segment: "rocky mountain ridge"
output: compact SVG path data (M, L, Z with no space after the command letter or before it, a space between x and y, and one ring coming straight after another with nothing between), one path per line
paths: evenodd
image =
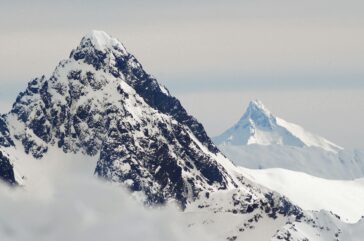
M43 76L30 81L25 91L19 94L11 111L0 118L0 178L13 185L23 183L27 187L26 168L16 165L20 158L25 158L33 161L49 159L54 149L61 150L65 157L74 154L81 154L86 158L98 159L93 174L109 182L120 184L143 197L143 203L149 206L162 205L176 201L187 216L191 214L198 216L187 227L204 225L221 234L223 240L237 240L261 235L260 228L266 229L269 222L275 228L264 234L270 238L282 239L299 241L301 237L296 237L292 228L286 226L296 222L303 222L311 227L307 213L279 194L254 183L247 178L220 152L207 135L202 125L185 110L177 99L170 95L169 91L145 71L135 57L126 51L125 47L116 39L101 31L93 31L83 37L78 47L72 51L68 59L61 61L49 77ZM224 229L217 231L214 225L222 221L226 224L232 225L228 231ZM16 168L20 168L25 178L20 180ZM235 222L225 222L231 219Z

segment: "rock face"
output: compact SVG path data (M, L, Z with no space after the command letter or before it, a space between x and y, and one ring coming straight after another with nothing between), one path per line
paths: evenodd
M8 156L6 156L0 149L0 180L7 183L11 185L16 185L17 183L15 177L13 166L10 161Z
M0 146L7 147L14 146L14 143L10 135L7 123L6 124L5 116L0 116Z
M169 201L177 201L185 211L186 216L191 223L187 227L203 227L211 228L211 232L221 233L222 240L269 240L276 234L276 239L301 240L301 236L291 239L295 235L302 235L292 231L292 225L301 222L316 231L316 226L310 224L310 220L304 212L287 199L248 180L213 144L200 123L186 112L177 99L170 95L169 91L143 70L141 64L129 53L119 41L100 31L93 31L82 39L80 45L72 51L68 59L61 61L49 77L42 76L30 81L25 91L19 94L10 112L0 117L0 179L10 184L18 183L14 164L21 158L38 159L52 156L55 148L60 156L59 149L66 153L77 153L90 159L98 158L94 172L98 176L111 182L122 183L135 193L140 193L147 205L163 204ZM266 113L250 112L249 116L266 129L275 129L276 122L267 117Z
M11 111L4 120L0 119L0 130L3 135L0 141L5 147L13 144L7 127L1 125L5 121L11 122L15 127L10 130L15 139L22 143L25 152L39 159L46 154L50 146L57 146L65 152L81 152L90 156L99 155L99 160L94 173L110 181L126 183L132 191L142 191L146 196L146 202L159 204L171 199L176 199L184 206L188 199L193 200L203 191L212 191L237 185L221 165L213 158L219 151L207 135L202 125L194 118L187 113L178 100L169 94L168 90L143 70L141 64L129 53L119 41L100 31L93 31L82 39L80 44L71 54L69 59L61 61L49 78L42 76L31 81L26 90L19 95Z
M0 180L7 183L11 185L16 185L17 183L15 179L14 170L13 166L8 156L5 152L3 152L2 148L6 148L13 147L14 143L10 135L9 129L5 119L5 116L0 116Z

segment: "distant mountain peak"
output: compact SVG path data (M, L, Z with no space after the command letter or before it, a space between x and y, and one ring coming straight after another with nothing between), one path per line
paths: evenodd
M300 126L286 121L273 115L264 105L260 100L251 100L246 111L239 121L232 127L216 138L213 139L217 145L236 145L234 146L255 144L262 145L281 145L301 147L317 147L327 151L336 152L342 148L320 136L310 133Z
M213 229L219 239L232 240L262 240L262 236L266 237L274 235L271 240L285 239L302 240L304 234L294 228L299 226L326 237L334 237L334 232L342 228L335 224L327 226L317 225L316 221L325 222L326 217L319 220L313 214L305 212L290 202L287 198L256 184L247 177L220 152L207 135L202 125L184 109L180 102L143 69L141 65L132 54L128 53L120 42L101 31L93 31L84 37L69 58L60 62L50 77L42 76L31 81L25 91L19 94L10 112L0 116L0 179L12 185L35 185L33 189L50 186L37 184L53 180L55 189L69 187L55 183L63 180L57 176L73 181L74 174L80 172L80 178L84 178L85 173L92 175L90 168L94 165L94 174L110 182L119 183L133 191L133 197L150 205L158 205L177 202L186 212L187 218L182 231L192 230L209 230L204 227ZM244 144L245 137L248 144L276 142L303 145L303 138L294 137L297 143L287 134L290 129L284 129L281 120L271 115L260 101L252 101L244 118L227 133L226 137ZM76 171L69 174L69 170L56 160L71 159ZM113 197L103 191L111 190L103 188L97 194L107 201L108 197ZM81 172L81 164L78 159L90 161ZM63 167L58 170L63 172L54 177L53 167ZM98 203L96 209L103 209L107 203ZM83 191L82 186L76 183L76 191ZM53 161L56 165L44 165ZM24 200L20 199L15 202L21 204ZM40 165L32 165L32 161ZM86 179L80 179L82 184ZM270 230L267 233L260 230ZM39 193L43 195L43 189Z
M261 100L255 99L256 100L251 100L249 103L247 111L253 112L257 111L262 112L269 114L268 113L270 114L270 112L265 106Z
M240 120L238 124L239 126L243 125L243 126L249 123L266 128L272 129L276 122L275 118L272 114L264 105L262 101L258 100L251 100L246 111Z

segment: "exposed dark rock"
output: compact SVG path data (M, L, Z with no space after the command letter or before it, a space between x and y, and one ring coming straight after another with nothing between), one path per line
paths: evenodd
M71 54L70 59L60 62L54 72L49 78L41 77L30 82L27 89L19 95L11 112L27 129L14 137L23 143L24 151L39 159L46 154L50 145L54 145L66 152L81 152L89 156L99 155L99 160L95 169L97 175L110 181L126 183L132 191L143 191L146 195L146 202L150 204L161 204L170 199L178 200L183 208L186 204L188 198L196 199L202 191L207 192L219 189L226 189L229 184L236 185L222 166L211 155L218 153L218 149L213 144L200 123L186 112L178 100L170 95L168 91L153 78L145 72L139 62L118 43L102 46L95 42L94 36L89 36L82 39L81 43ZM207 149L209 153L201 149L200 145ZM186 177L185 172L191 174Z
M0 116L0 146L7 147L14 146L14 143L10 136L9 130L5 118L4 120L4 116Z
M0 151L0 180L1 180L9 184L10 185L16 185L17 183L15 179L14 170L12 165L8 157L4 155L2 151Z

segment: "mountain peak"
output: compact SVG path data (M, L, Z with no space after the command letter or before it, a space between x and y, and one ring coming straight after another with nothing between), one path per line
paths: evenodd
M256 112L260 112L267 115L267 116L271 115L271 113L266 107L263 103L263 102L257 99L253 100L252 99L249 103L246 113L251 113L249 114Z
M262 109L266 109L262 101L258 99L253 99L255 100L251 100L249 103L249 108L255 108Z
M84 62L93 66L97 69L104 68L109 68L115 67L113 70L114 74L118 75L115 68L122 67L128 65L126 62L132 59L138 69L140 64L136 63L136 59L131 56L121 42L117 39L112 37L103 31L96 30L92 30L83 37L80 42L76 49L71 51L70 58L77 61L82 60Z
M255 126L259 126L270 129L274 126L275 122L275 118L271 113L264 105L261 101L256 99L251 101L250 102L246 110L246 111L238 123L238 125L246 125L247 123L251 123L255 125Z
M59 148L66 153L78 153L90 156L99 156L95 169L95 174L110 181L124 183L133 191L143 191L145 195L145 202L151 204L161 204L172 199L177 200L183 207L189 201L194 200L202 191L233 188L237 185L223 165L232 165L228 160L219 158L220 152L207 135L202 125L184 109L179 100L174 97L155 79L145 71L133 55L126 52L118 40L101 31L92 31L83 38L80 44L71 54L70 58L61 62L49 78L36 79L29 83L28 88L19 95L10 113L4 117L4 121L0 120L0 147L18 148L38 159L46 156L55 148ZM19 125L23 128L13 128ZM8 126L7 123L16 123ZM14 139L7 140L8 136Z
M96 49L101 51L105 51L107 49L117 48L126 51L125 48L120 41L115 38L112 37L105 32L104 31L96 30L92 30L92 31L88 33L82 38L80 46L86 45L87 47L87 43L91 43L92 46Z
M300 126L286 121L273 115L264 105L260 100L251 100L246 111L240 120L232 127L216 138L213 139L217 145L248 145L252 144L265 145L283 145L301 147L307 147L314 146L329 151L336 152L342 148L320 136L310 133Z

